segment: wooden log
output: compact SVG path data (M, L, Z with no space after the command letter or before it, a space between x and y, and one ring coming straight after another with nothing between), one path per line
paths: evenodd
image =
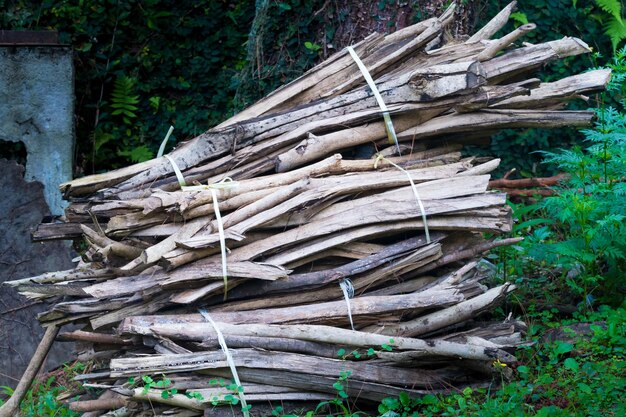
M568 178L567 174L561 173L551 177L539 178L534 177L530 178L514 179L516 180L503 179L491 180L489 183L489 188L493 189L508 188L546 187L554 186Z
M360 362L346 361L284 352L258 351L247 349L230 349L235 364L238 368L245 364L245 368L266 369L285 371L294 371L312 376L326 376L340 373L338 369L350 372L350 380L384 384L393 386L423 388L431 386L441 387L446 377L445 372L436 372L423 369L397 368L385 367L366 361ZM111 360L111 377L125 377L143 373L179 372L209 369L224 368L228 366L222 352L203 352L180 355L154 355L142 358L120 358Z
M496 305L500 304L508 293L514 290L516 287L508 283L492 289L483 294L450 307L415 319L409 321L396 324L390 324L381 328L376 326L363 329L368 331L395 336L399 335L407 337L413 337L429 333L452 324L462 322L478 316L480 313L492 308Z
M285 339L270 337L260 337L250 336L230 335L228 334L223 336L228 348L249 348L296 353L307 354L330 358L338 358L337 353L339 348L335 345L294 339ZM218 339L207 337L197 345L204 350L212 350L219 349Z
M592 112L580 111L559 111L499 110L483 110L478 112L447 115L436 117L433 113L426 122L423 116L419 119L407 117L394 120L399 141L410 141L421 140L435 136L479 129L496 129L520 127L536 127L551 128L570 125L575 126L588 126L593 116ZM304 141L289 151L278 156L277 171L282 172L286 171L323 157L329 152L344 148L360 145L386 137L386 132L383 121L348 130L335 132L324 135L311 135Z
M369 256L333 269L301 274L291 274L287 280L276 281L270 284L263 284L245 288L241 286L230 293L231 300L233 299L260 294L288 291L295 289L304 289L308 287L324 285L329 283L336 282L354 275L360 274L392 261L426 244L426 239L422 236L405 240L389 246L384 247L378 252ZM433 241L436 242L443 238L444 234L436 234L432 236Z
M31 237L34 242L42 242L52 240L76 239L82 236L81 223L66 222L68 223L40 223L33 232Z
M326 201L342 195L385 188L396 187L407 183L407 175L411 175L415 182L433 179L450 177L457 173L464 164L460 163L447 165L438 169L422 170L422 169L407 171L407 173L390 171L379 173L352 175L306 180L302 180L275 192L229 216L224 221L224 227L236 235L241 235L254 228L260 226L296 209L316 201ZM219 234L215 233L215 226L202 235L178 242L180 246L192 249L207 247L212 245L219 241ZM466 180L467 184L472 180Z
M216 311L236 311L298 305L335 300L344 300L344 295L339 285L329 285L311 290L291 292L283 294L269 295L261 299L254 299L229 302L227 305L221 305L211 308ZM368 287L396 277L430 263L442 256L439 244L431 244L420 249L386 267L378 268L352 279L352 283L356 294L360 294Z
M62 341L76 341L93 343L98 344L129 345L133 344L132 341L128 339L123 339L115 335L109 334L90 332L80 330L76 330L72 332L61 333L57 336L57 340Z
M499 83L518 75L535 70L545 63L570 56L574 56L590 52L588 45L578 38L565 37L559 40L552 41L536 45L530 45L516 49L482 63L487 77L491 83Z
M223 323L218 323L220 330L225 334L266 337L275 337L362 347L377 347L390 342L389 336L375 334L320 325L308 325L302 324L294 325L242 324L238 325ZM180 315L175 317L159 316L138 316L126 318L120 325L118 331L122 334L156 334L166 336L173 339L202 340L207 337L215 337L213 327L208 323L203 323L200 315ZM437 356L456 357L468 359L487 360L500 359L508 362L515 359L510 354L501 351L479 348L469 345L458 344L436 340L423 340L414 338L394 337L393 347L402 350L413 350L421 352L425 356Z
M91 411L106 410L110 410L119 408L124 407L129 403L129 399L121 396L117 396L119 397L82 401L74 401L69 404L69 409L73 411L82 413Z
M216 320L224 321L230 323L252 323L256 322L267 323L340 323L345 324L349 323L346 301L342 300L296 306L277 308L270 308L254 311L224 311L212 312ZM378 314L393 313L398 314L408 310L415 312L427 309L452 305L464 300L463 295L451 288L439 289L419 293L381 297L371 296L356 297L350 300L351 314L356 323L363 317L374 317Z
M507 47L521 37L525 35L536 28L536 24L528 23L522 25L518 27L513 31L509 33L501 38L491 42L488 45L482 52L477 55L477 59L480 61L484 61L493 58L499 52Z
M37 276L19 279L18 280L6 281L2 284L14 287L24 284L51 284L74 281L80 281L85 280L90 281L106 279L113 277L115 273L112 269L104 268L90 267L87 265L73 269L55 272L45 273Z
M407 197L413 197L407 189L404 195L386 193L372 198L364 198L334 205L332 212L323 212L318 215L315 220L299 227L250 244L232 251L230 257L234 261L252 259L288 245L329 235L333 233L361 226L380 224L409 219L418 219L422 217L422 212L414 200L408 200ZM464 197L442 201L438 200L423 200L426 215L429 216L463 210L502 204L504 199L504 195L491 194L476 196ZM384 233L385 228L375 227L368 229L363 229L355 236L346 235L337 243L328 241L325 245L320 241L318 246L310 244L296 252L283 253L266 259L271 263L283 265L314 252L348 241L362 238L365 233L377 234ZM380 201L386 204L380 205Z
M578 98L584 98L582 95L599 91L604 90L610 78L610 70L595 70L564 78L553 82L540 84L539 87L531 90L529 96L516 96L491 105L490 107L495 108L520 109L532 106L550 107L571 99Z
M503 27L509 20L511 13L515 10L517 3L516 1L512 1L504 8L494 17L482 28L469 38L465 43L474 43L483 40L489 39Z

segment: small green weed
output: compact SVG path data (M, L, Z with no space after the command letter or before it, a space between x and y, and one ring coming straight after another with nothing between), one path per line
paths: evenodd
M626 304L618 309L604 307L586 316L580 314L576 321L606 323L606 326L592 324L593 334L590 338L580 337L572 342L558 341L548 344L528 347L521 353L521 360L514 368L517 381L503 384L501 389L493 392L484 388L475 389L467 388L461 392L448 395L427 395L420 398L411 398L404 394L396 398L385 398L378 407L378 417L440 417L449 416L512 417L619 416L626 415L626 404L623 400L626 390Z

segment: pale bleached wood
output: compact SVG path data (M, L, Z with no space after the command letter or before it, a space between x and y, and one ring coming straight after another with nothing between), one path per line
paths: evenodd
M343 50L315 67L297 79L275 91L247 109L240 112L218 126L218 128L229 126L265 113L287 101L292 100L301 92L318 85L321 81L326 79L339 73L345 68L354 65L353 61L347 51ZM354 47L356 52L362 55L368 54L376 45L384 41L384 36L375 33L366 38Z
M244 297L262 293L267 294L273 292L279 292L291 290L298 288L302 289L308 287L323 285L333 282L338 282L343 279L365 272L389 262L393 261L411 251L426 245L425 237L416 237L391 245L381 247L379 251L359 260L345 264L339 267L328 270L307 273L295 274L291 274L287 280L281 280L270 283L264 283L259 285L255 285L246 292L243 285L231 293L231 297ZM440 234L432 237L436 242L444 236Z
M383 123L371 123L363 126L331 133L322 136L312 134L292 150L278 157L279 161L277 171L283 172L325 155L329 152L384 138L387 134ZM417 70L408 76L412 87L421 95L429 101L435 98L475 89L485 83L482 66L476 62L464 62L466 63L450 64ZM418 115L394 117L394 126L397 131L406 130L409 126L421 123L441 113L445 107L438 111L431 106L430 110L422 111ZM430 76L435 74L434 81ZM306 160L303 156L306 149Z
M479 61L484 61L493 58L499 52L507 47L518 39L536 28L536 24L528 23L520 26L513 31L504 36L503 37L488 43L486 48L476 56Z
M364 191L370 191L380 188L396 187L404 184L408 181L406 173L393 171L384 172L346 175L342 176L304 180L279 190L227 217L224 221L224 227L236 235L243 235L249 230L269 222L278 217L314 201L327 201L337 196ZM463 163L459 163L426 169L411 170L407 172L415 182L453 176L465 167ZM215 233L216 226L199 236L189 239L178 241L179 245L188 248L203 248L214 244L219 241L219 234Z
M413 337L423 335L453 324L465 321L477 316L481 313L501 303L506 295L516 288L509 283L496 287L478 296L462 302L450 307L412 320L395 324L390 324L383 327L373 326L363 330L377 333L395 336Z
M465 43L474 43L483 40L489 39L503 27L505 26L508 21L511 14L515 9L518 1L513 1L504 8L483 27L468 39Z
M231 335L227 334L223 336L226 343L229 348L249 348L296 353L308 354L330 358L337 358L337 352L339 348L335 345L301 340L270 337L264 337ZM212 350L220 348L217 338L213 338L207 337L198 345L204 350ZM206 386L206 380L202 386Z
M366 197L336 204L318 214L307 224L295 230L290 230L236 250L231 255L233 260L241 260L251 258L268 250L277 248L279 244L291 244L314 236L318 236L357 226L394 220L405 220L412 217L421 217L421 212L410 187L402 187L397 189L378 194L372 197ZM501 204L502 198L495 195L485 196L470 196L476 193L484 192L488 184L488 176L477 176L475 177L454 177L449 179L432 181L416 185L423 203L426 215L432 215L481 207L487 207ZM249 247L254 246L259 248L268 247L254 255L257 249ZM455 196L470 195L467 197L451 198ZM348 218L343 217L349 212ZM444 204L441 199L447 199Z
M147 289L157 287L167 288L180 286L198 281L223 280L222 267L220 262L212 263L205 262L197 265L193 264L176 270L172 273L166 273L161 270L145 273L135 276L121 277L84 288L83 291L96 298L104 298L124 295L147 290ZM231 262L228 266L229 276L234 277L252 278L266 280L274 280L286 277L289 271L277 266L269 264L261 264L250 262Z
M123 319L134 315L155 313L165 306L169 304L167 295L161 295L154 298L139 302L101 315L90 317L89 321L93 329L97 329L104 326L120 322Z
M406 43L399 49L390 53L386 53L382 56L374 56L370 59L366 58L362 60L369 73L374 77L378 75L384 70L407 55L426 45L432 40L439 35L443 27L442 23L435 19L430 19L430 25L426 29L417 36ZM325 94L320 96L328 96L338 94L348 90L356 85L364 82L363 75L354 65L353 68L353 74L346 76L347 80L337 85L336 83L332 90ZM328 80L324 80L328 84Z
M340 301L332 301L292 307L270 308L253 311L212 311L211 315L217 320L232 323L252 323L256 322L265 323L332 323L336 322L349 324L346 301ZM373 316L377 314L394 313L398 314L406 310L417 312L427 308L432 308L455 304L463 300L463 295L453 290L454 289L439 289L413 294L399 295L380 297L372 296L356 297L351 300L351 310L354 322L358 322L362 316Z
M99 300L88 298L83 298L75 301L59 302L54 305L54 312L63 313L67 315L77 315L85 313L91 314L95 314L121 308L131 303L130 297L124 297L122 293L121 295L111 300Z
M124 339L112 334L98 333L79 330L59 334L56 339L59 341L76 341L94 343L120 345L131 345L132 341L128 339Z
M31 384L35 378L51 347L60 329L58 326L49 326L46 330L28 365L11 396L0 408L0 417L13 417L19 414L20 403L26 395Z
M360 362L346 361L284 352L256 351L249 349L232 349L231 353L236 366L244 364L246 368L269 369L302 373L312 377L331 375L338 372L337 367L350 372L350 381L359 381L384 384L403 387L409 385L422 388L442 384L441 378L445 379L445 372L436 373L425 369L397 368L386 367L366 361ZM140 358L130 358L112 359L111 364L111 377L124 377L132 375L132 372L152 373L167 372L177 372L195 370L227 368L223 352L202 352L198 353L175 355L156 355ZM451 342L436 341L440 344L452 345Z
M190 304L195 302L210 295L221 295L225 293L225 289L232 289L244 282L242 279L234 278L227 281L226 287L223 282L213 282L200 288L187 290L178 293L174 293L170 298L170 302L178 304Z
M3 285L7 285L12 287L16 287L22 284L30 283L37 284L51 284L74 281L89 280L101 280L110 278L115 276L115 272L110 268L99 269L96 267L89 267L88 264L72 269L62 271L45 273L37 276L2 282Z
M86 238L87 239L102 248L105 256L110 252L112 254L127 259L133 259L139 256L142 252L142 248L125 244L120 242L115 241L97 233L96 231L84 225L81 225L81 229Z
M222 279L221 263L201 262L180 268L170 273L166 279L159 283L160 287L167 288L174 287L200 280L212 279ZM287 277L291 271L283 268L279 266L267 263L239 262L228 262L228 275L232 277L265 280L272 281Z
M605 70L595 70L572 76L553 82L540 84L538 88L530 90L530 96L522 96L514 97L492 105L493 108L507 108L511 109L522 108L527 108L530 106L550 106L564 101L570 98L581 98L581 95L604 90L610 79L611 70L603 69Z
M567 57L588 53L591 51L587 44L578 38L566 37L562 39L535 45L530 45L510 51L504 54L482 63L487 77L491 83L498 83L519 74L532 71L549 62Z
M239 138L239 132L246 131L246 129L238 129L228 126L221 129L215 129L197 137L192 141L185 143L169 155L176 165L183 171L202 162L212 156L219 156L231 149L252 144L259 141L247 135L245 138ZM172 172L169 161L165 160L163 163L151 167L140 174L121 183L118 187L114 187L110 192L132 188L139 183L144 184L159 178ZM403 54L412 52L411 42L401 47L402 52L395 54L385 54L385 59L392 61L401 58ZM246 123L259 123L256 121L246 121ZM320 83L315 86L321 88ZM420 43L416 40L416 46Z
M518 345L523 328L489 326L472 321L482 310L489 310L508 291L480 284L486 275L474 262L485 251L518 240L487 241L478 231L500 233L511 229L511 216L502 194L487 194L488 174L499 164L497 160L461 158L459 145L426 149L441 143L470 143L503 127L585 125L591 121L591 113L558 111L566 101L603 88L610 74L598 71L543 84L528 75L548 62L590 51L581 41L572 38L519 48L511 44L531 26L525 26L490 42L512 10L512 4L467 43L451 44L442 29L452 22L452 12L389 36L375 35L356 48L372 72L401 139L401 156L389 145L377 103L345 50L246 112L174 150L171 154L189 181L217 182L227 175L238 181L237 187L217 191L228 242L228 299L222 275L211 190L180 191L170 163L163 158L101 176L88 178L64 185L68 196L94 195L71 204L67 218L76 225L99 222L108 230L105 237L95 224L83 233L92 238L85 258L120 264L114 248L147 250L151 263L133 252L130 269L144 274L120 270L87 274L77 270L13 284L25 294L38 300L58 295L70 295L39 317L48 326L72 322L92 324L75 337L95 344L86 346L81 357L119 360L150 365L160 351L168 357L159 369L214 394L205 381L212 376L230 376L212 329L195 311L200 304L216 319L234 353L246 349L248 356L237 364L244 387L248 383L250 398L266 401L275 397L311 399L310 395L335 395L336 370L347 362L360 376L345 386L348 393L376 400L406 392L415 395L483 384L493 376L492 360L513 360L505 351ZM389 337L368 332L408 327L431 340L398 337L402 346L363 362L333 359L333 348L365 350L389 343ZM357 331L307 324L311 322L348 327L347 305L337 281L350 276L357 295L350 302ZM390 161L411 172L426 210L426 224L405 176ZM388 249L411 236L423 243L390 255ZM217 369L192 362L206 351L221 363ZM92 378L122 392L124 380L113 381L107 373ZM176 245L203 239L203 246L172 247L172 236ZM156 416L173 407L153 402ZM120 352L105 343L125 341ZM195 231L188 228L195 220L207 223ZM300 323L296 326L266 326L261 323ZM174 406L173 413L202 413ZM423 244L427 224L433 242ZM152 368L127 368L137 375ZM119 322L119 330L124 338L111 336ZM385 156L376 165L372 153ZM275 386L262 385L268 380L277 381ZM298 267L297 274L283 268Z
M173 250L176 246L176 242L192 236L204 227L205 227L210 223L210 219L204 219L200 218L198 219L194 219L187 223L176 233L155 245L145 250L141 257L142 262L147 265L153 264L160 260L163 254ZM123 270L127 268L122 267Z
M264 370L245 368L239 372L241 377L248 381L254 381L262 384L268 380L280 380L282 385L323 392L327 392L333 396L337 393L330 388L337 381L337 376L317 376L314 378L307 374L284 371L272 370ZM397 396L404 392L411 396L422 396L428 394L449 392L449 389L443 389L439 390L432 387L428 389L418 389L408 386L401 388L383 384L355 381L345 385L345 390L348 395L353 398L359 398L367 396L367 398L373 401L379 401L390 396ZM224 377L228 377L228 371L218 370L211 370L211 374Z
M334 300L344 300L343 292L338 284L331 284L317 289L304 290L280 294L268 294L265 298L247 300L233 301L213 308L214 311L237 311L309 304L313 302L319 303ZM417 250L409 256L394 262L392 267L384 267L375 269L351 280L356 294L360 294L369 286L382 281L390 279L390 276L400 276L407 271L426 265L441 257L441 251L438 244L432 244ZM359 326L360 322L355 324Z
M498 158L479 165L474 166L464 171L458 173L457 176L475 176L487 174L492 172L497 169L501 161L499 158Z
M373 164L366 161L344 161L339 153L324 160L287 173L242 180L238 181L236 187L215 190L221 203L229 210L245 205L274 191L278 187L291 184L301 179L329 174L344 174L350 172L374 170ZM163 209L176 209L184 215L189 210L191 216L200 215L193 211L204 205L208 207L202 211L203 215L212 213L212 195L203 187L189 187L187 191L165 192L158 190L153 192L150 197L125 201L123 206L129 209L141 209L144 214ZM453 151L459 150L460 146L451 145L422 152L414 152L413 156L409 155L402 157L390 157L390 161L400 164L410 160L417 160L423 163L423 159L434 158ZM101 215L105 214L113 207L118 207L121 202L109 203L104 202L91 208L93 212ZM388 162L382 160L378 167L383 168L390 166Z
M365 347L377 347L390 342L389 336L356 331L321 325L277 325L261 324L235 325L224 323L218 323L220 330L225 334L265 337L279 337L327 343ZM129 317L121 323L119 330L122 334L157 334L169 337L173 339L202 340L205 336L214 335L214 329L209 323L203 322L200 315L179 316L174 317L158 316ZM436 355L469 359L486 360L500 359L508 362L515 359L510 354L497 350L491 351L481 348L477 349L471 345L458 344L439 340L423 340L414 338L394 337L393 348L403 350L413 350L421 352L423 356Z
M424 231L424 223L420 220L405 221L360 227L322 237L308 241L268 258L273 262L284 262L287 267L291 268L297 261L326 248L365 238L371 238L388 235L402 231ZM459 216L431 217L427 219L430 230L456 230L460 229L499 233L511 230L511 222L510 213L503 213L502 217L496 218L490 217L473 217Z
M483 110L473 113L456 114L438 117L416 127L398 132L398 139L402 141L418 140L434 136L480 129L524 128L533 127L551 128L568 126L573 127L581 127L588 126L593 118L593 113L586 111L547 111L525 110Z

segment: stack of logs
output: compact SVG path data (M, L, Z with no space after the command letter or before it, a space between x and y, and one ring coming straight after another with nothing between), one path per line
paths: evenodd
M55 329L70 323L81 323L83 329L60 334L57 339L78 341L80 360L96 360L98 370L78 378L85 387L102 388L99 400L79 400L70 405L88 416L138 416L148 409L150 415L195 416L224 403L237 404L247 415L268 402L329 400L342 392L359 401L376 401L405 392L413 395L489 385L500 365L515 361L514 350L522 341L522 322L479 322L477 316L499 304L514 287L508 283L496 284L489 263L478 260L485 251L518 240L487 237L510 231L512 221L503 193L488 191L489 177L500 161L461 156L461 148L502 128L588 126L593 118L591 112L562 110L568 100L605 88L610 72L601 69L543 84L529 74L551 61L590 52L583 42L572 37L535 45L516 46L519 38L535 27L528 23L496 40L489 39L504 26L515 4L511 4L465 42L447 39L446 28L454 18L454 5L442 15L386 36L373 34L354 47L385 101L399 144L390 142L379 104L350 53L342 51L244 111L162 157L105 174L77 179L60 187L70 201L65 224L42 225L35 235L38 239L83 237L88 246L78 267L8 283L28 298L55 301L50 310L40 315L42 325Z

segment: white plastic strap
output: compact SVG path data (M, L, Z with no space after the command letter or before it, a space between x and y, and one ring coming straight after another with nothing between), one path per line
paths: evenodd
M176 175L178 181L181 187L181 188L186 186L186 183L181 171L173 159L168 155L164 155L165 158L167 158L171 165Z
M347 306L350 323L352 330L355 330L352 317L351 310L350 298L354 298L354 288L352 282L346 278L339 284L344 296Z
M389 160L385 158L379 154L375 161L374 168L376 169L379 161L384 160L393 166L406 174L410 183L413 192L421 212L422 217L424 225L425 235L427 243L431 243L428 226L427 218L424 206L420 197L418 191L414 182L409 172L404 169L398 165Z
M217 189L224 189L233 188L239 186L238 182L234 181L229 177L225 177L219 182L207 185L189 186L183 186L180 188L184 191L192 191L205 190L207 189L211 191L218 230L221 250L222 268L224 283L224 301L227 297L228 286L227 271L227 263L226 254L228 250L226 246L224 229L217 194Z
M159 157L163 156L165 149L166 144L174 129L174 126L170 126L170 127L164 139L161 144L157 154L157 157Z
M239 397L242 408L243 415L246 417L250 417L249 410L244 395L242 386L235 365L234 361L227 346L223 335L221 331L205 309L200 309L198 310L202 317L212 325L216 332L219 344L224 354L234 379L235 383L237 386L237 393Z
M228 287L227 270L226 247L225 236L221 214L219 209L219 205L217 196L217 192L215 188L210 188L212 194L213 204L217 222L221 249L222 269L224 284L224 300L226 300L227 296Z
M387 107L383 100L383 99L378 90L374 81L369 72L352 47L348 45L347 49L353 59L357 65L368 85L372 91L377 101L377 102L383 113L383 117L389 141L391 144L395 144L399 155L401 154L401 152L395 130Z

